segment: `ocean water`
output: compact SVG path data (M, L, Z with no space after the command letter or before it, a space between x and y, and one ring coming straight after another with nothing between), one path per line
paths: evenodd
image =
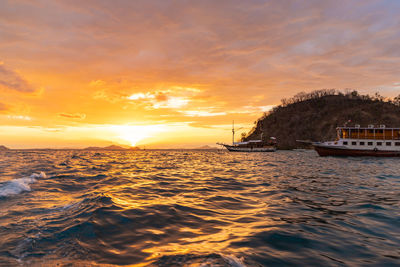
M0 152L0 266L103 266L123 265L146 266L319 266L400 266L400 158L321 158L313 151L278 151L274 153L231 153L223 151L147 151L107 152L38 150L34 151L12 151Z

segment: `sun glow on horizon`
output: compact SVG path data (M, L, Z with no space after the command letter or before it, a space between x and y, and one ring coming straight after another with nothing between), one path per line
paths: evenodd
M110 126L110 130L114 132L117 136L117 138L121 139L124 141L129 142L131 146L134 146L141 141L152 137L156 134L159 133L164 132L167 128L163 125L140 125L136 126L130 125L112 125L114 126Z

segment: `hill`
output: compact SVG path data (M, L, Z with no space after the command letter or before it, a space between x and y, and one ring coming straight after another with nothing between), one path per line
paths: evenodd
M400 96L393 99L388 99L381 96L376 92L375 96L363 95L359 95L357 91L342 93L335 90L320 90L309 93L300 93L290 99L283 99L282 104L276 107L270 112L255 122L255 128L242 140L260 139L262 132L264 137L268 137L273 136L277 138L279 149L292 149L300 146L295 140L304 140L321 141L332 140L336 138L336 127L343 126L346 122L349 127L356 124L363 126L371 124L380 125L384 124L387 127L400 127Z
M5 151L10 149L2 145L0 145L0 151Z

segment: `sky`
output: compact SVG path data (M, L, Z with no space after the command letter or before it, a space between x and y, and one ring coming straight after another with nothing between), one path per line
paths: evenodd
M348 88L371 94L378 92L391 98L400 94L400 1L352 0L322 1L318 0L244 1L169 1L165 0L141 1L7 0L0 2L0 144L13 148L79 148L88 146L117 144L153 148L187 148L231 141L232 120L236 120L237 136L252 129L255 121L283 99L301 92L329 88L343 89Z

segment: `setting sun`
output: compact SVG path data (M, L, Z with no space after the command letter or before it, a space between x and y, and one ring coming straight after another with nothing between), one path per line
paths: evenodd
M110 126L110 130L115 133L117 138L122 139L122 141L127 142L132 146L138 145L137 144L141 141L152 137L155 135L165 131L166 127L162 125L139 126L124 125L118 126Z

